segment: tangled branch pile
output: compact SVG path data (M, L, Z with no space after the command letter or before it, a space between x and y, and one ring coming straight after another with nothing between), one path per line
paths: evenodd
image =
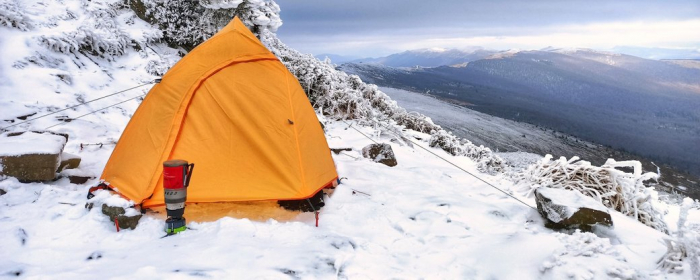
M613 159L609 159L602 167L592 166L588 161L579 161L579 157L574 157L567 161L563 156L558 160L552 160L552 155L548 155L540 162L532 166L516 178L517 184L527 191L527 195L531 196L537 188L545 187L577 190L586 195L597 199L607 207L612 208L628 216L634 217L644 224L668 234L668 227L662 218L662 214L652 205L654 191L653 188L644 186L643 182L650 179L654 179L659 176L654 173L648 173L642 174L641 163L634 161L617 162ZM629 173L616 169L616 167L634 167L633 173Z

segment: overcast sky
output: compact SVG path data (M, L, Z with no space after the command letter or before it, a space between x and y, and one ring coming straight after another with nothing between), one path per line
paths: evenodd
M287 44L303 52L317 54L325 53L360 56L381 56L406 50L428 48L467 48L476 46L499 50L514 49L540 49L548 46L608 49L618 46L627 46L700 49L700 0L657 1L639 0L633 1L595 0L579 1L545 0L468 1L460 0L433 1L427 0L276 0L280 7L283 25L278 31L278 36Z

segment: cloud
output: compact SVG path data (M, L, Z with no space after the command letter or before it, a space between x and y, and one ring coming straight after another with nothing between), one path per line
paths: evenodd
M696 20L653 22L622 22L553 26L538 28L512 28L504 32L498 28L478 31L453 29L447 32L432 32L428 30L407 30L383 34L374 33L368 34L342 34L318 36L310 35L291 36L282 38L286 43L305 51L315 53L334 53L360 55L382 55L405 50L437 47L450 48L462 48L472 46L503 50L515 48L526 49L540 49L548 46L563 47L581 47L599 49L608 49L618 46L636 46L670 48L700 48L700 19Z
M390 0L375 1L277 0L281 7L284 24L278 33L284 42L305 52L349 54L367 56L376 56L409 49L437 47L457 48L476 46L498 49L520 48L525 49L535 49L548 46L567 47L610 48L618 45L656 47L699 47L700 43L700 1L563 1L538 0L524 1L468 1L454 0L438 1Z

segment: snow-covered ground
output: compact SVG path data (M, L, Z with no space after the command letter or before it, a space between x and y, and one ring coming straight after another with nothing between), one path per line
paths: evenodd
M147 213L136 229L119 231L100 210L99 203L126 203L106 192L99 192L92 210L85 209L87 189L97 183L97 179L78 186L65 178L46 183L21 183L11 177L0 177L0 221L0 278L59 279L198 279L204 277L220 279L524 279L607 279L691 279L688 263L681 274L657 272L656 262L667 250L661 240L665 235L611 210L615 227L590 233L560 233L544 228L531 197L523 197L505 175L489 176L477 171L476 164L465 157L453 157L438 149L427 148L521 199L529 205L522 204L417 147L402 146L382 137L374 140L391 144L398 159L397 167L388 167L361 157L361 148L373 142L349 127L350 123L326 120L327 138L331 147L354 149L334 156L342 183L326 201L318 228L314 227L314 214L285 211L274 202L252 203L220 203L188 205L186 215L191 230L163 239L164 214L161 208ZM82 156L81 170L99 177L118 137L139 103L138 98L94 114L89 113L148 92L148 85L28 123L18 118L32 114L29 119L152 81L159 72L178 59L177 50L143 37L156 30L125 10L110 10L104 3L118 4L122 1L55 1L0 1L2 11L30 25L25 31L0 24L0 127L9 131L40 130L61 123L50 130L70 134L65 152ZM86 30L105 42L112 42L109 31L120 32L144 48L124 47L119 55L88 55L80 51L61 51L53 48L62 41L45 39L77 39ZM658 203L666 212L670 230L674 231L680 207ZM424 145L429 136L407 130L406 135L421 138L417 145ZM692 209L687 220L700 223L700 211ZM367 135L377 135L373 128L357 127ZM533 159L527 155L513 156L525 162ZM93 24L108 15L109 24ZM104 147L94 144L80 149L80 144L105 143ZM60 121L85 116L69 122Z
M8 193L0 197L0 236L0 275L9 276L18 273L29 278L93 279L98 278L136 279L212 277L216 278L319 279L345 278L354 279L400 278L405 279L561 279L651 278L689 279L688 268L684 274L664 274L656 271L656 261L667 251L660 241L664 235L612 210L615 227L593 233L558 233L543 227L543 221L535 210L516 201L422 150L391 143L399 163L396 167L388 167L361 157L361 148L372 142L342 122L329 122L327 136L331 148L348 147L354 150L334 156L342 181L321 211L319 228L315 228L313 214L284 211L273 202L236 204L230 203L189 205L185 214L191 229L181 234L162 239L164 222L162 213L147 213L136 229L118 231L99 208L85 209L85 193L94 180L85 185L72 185L65 179L50 183L21 184L12 178L4 178L0 185ZM441 151L433 151L478 175L474 163L463 157L452 157ZM506 190L513 190L513 185L502 178L479 174L485 179ZM692 211L690 220L700 221L700 211ZM93 156L90 151L73 151L86 158ZM359 127L366 135L373 135L372 128ZM110 195L105 192L98 194L97 202ZM520 197L533 207L535 199ZM95 166L92 171L99 172L101 167Z

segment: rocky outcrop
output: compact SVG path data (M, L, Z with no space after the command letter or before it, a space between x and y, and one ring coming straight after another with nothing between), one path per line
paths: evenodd
M538 212L540 213L545 220L545 226L554 229L574 229L576 228L590 231L592 226L597 224L607 226L613 226L612 219L607 208L598 201L579 192L574 190L557 189L542 187L535 191Z

